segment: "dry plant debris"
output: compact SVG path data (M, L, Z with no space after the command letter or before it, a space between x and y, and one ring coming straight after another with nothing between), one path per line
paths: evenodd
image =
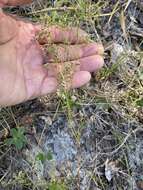
M67 46L69 42L64 41L64 43L58 43L58 45L53 43L52 42L51 32L49 32L48 27L45 26L44 29L41 30L37 37L38 41L44 42L45 38L47 42L47 44L42 44L42 48L46 57L52 56L48 59L49 63L45 64L45 67L49 70L54 70L56 74L58 83L58 93L61 92L61 93L70 89L71 86L74 73L80 69L80 65L78 61L74 61L74 64L72 61L70 57L70 50L68 46ZM77 36L76 35L75 39L80 42L81 41L79 33L80 33L80 29L78 28L74 28L74 32L75 32ZM60 27L64 32L65 28L64 27ZM87 42L84 43L87 43L89 42L88 36L87 35ZM72 34L72 30L71 28L71 32ZM72 57L74 57L73 54ZM76 31L77 29L77 33Z

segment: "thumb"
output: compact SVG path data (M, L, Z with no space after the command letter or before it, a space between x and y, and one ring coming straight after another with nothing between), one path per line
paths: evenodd
M0 45L6 43L15 37L18 31L18 28L17 21L13 19L13 18L9 16L4 14L5 13L0 12Z

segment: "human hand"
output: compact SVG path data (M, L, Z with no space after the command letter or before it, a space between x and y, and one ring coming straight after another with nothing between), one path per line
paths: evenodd
M16 20L0 12L0 78L0 105L5 106L14 105L25 101L31 99L54 92L56 91L58 83L56 77L55 72L51 70L49 72L42 64L46 62L40 45L36 40L35 35L40 31L39 27L33 25L22 21ZM58 42L63 43L68 40L65 51L57 48L58 52L60 52L60 58L63 63L67 61L66 58L66 51L68 51L68 61L71 60L73 64L78 62L80 65L79 70L75 73L71 82L71 87L76 88L82 86L90 80L90 73L102 67L103 63L103 58L99 54L103 54L103 46L93 43L87 45L83 44L85 41L85 33L79 29L78 36L76 28L62 30L58 27L53 27L48 29L50 34L50 43L54 43L57 44ZM49 43L49 39L44 36L39 40L40 44ZM49 57L46 59L50 61L52 57L53 59L53 55L49 53Z

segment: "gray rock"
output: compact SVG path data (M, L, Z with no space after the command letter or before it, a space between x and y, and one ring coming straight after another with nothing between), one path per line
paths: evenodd
M47 138L47 139L44 146L46 150L47 149L50 149L48 148L52 149L53 155L56 161L61 163L67 160L71 160L74 159L75 156L77 152L76 147L74 144L73 140L68 133L67 133L63 131L61 133L59 130L58 134L54 134L52 138L51 139Z

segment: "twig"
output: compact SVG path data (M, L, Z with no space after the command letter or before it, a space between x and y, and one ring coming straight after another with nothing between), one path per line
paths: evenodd
M51 11L65 11L70 10L71 11L75 11L78 9L73 7L69 7L63 6L65 7L57 7L51 8L53 7L43 9L41 10L36 11L28 13L28 15L41 13Z
M124 10L124 13L126 11L132 1L133 0L128 0L128 1Z
M119 10L118 6L119 4L119 0L115 5L112 12L108 21L108 25L109 24L114 14Z
M118 146L119 147L114 150L112 152L108 153L107 154L109 154L110 156L116 154L124 145L132 134L135 134L136 132L138 132L138 131L143 131L143 128L139 127L127 134L127 136L124 138L123 142ZM106 154L106 153L105 154Z
M65 7L57 7L51 8L53 7L42 9L43 10L34 11L26 14L29 15L38 14L50 11L80 11L80 9L79 8L69 7L63 6ZM98 14L93 16L95 18L100 17L111 16L112 13L105 13L103 14L98 15L100 14Z
M11 169L11 167L10 165L7 171L6 171L4 175L0 178L0 184L2 182L4 178L8 175Z

